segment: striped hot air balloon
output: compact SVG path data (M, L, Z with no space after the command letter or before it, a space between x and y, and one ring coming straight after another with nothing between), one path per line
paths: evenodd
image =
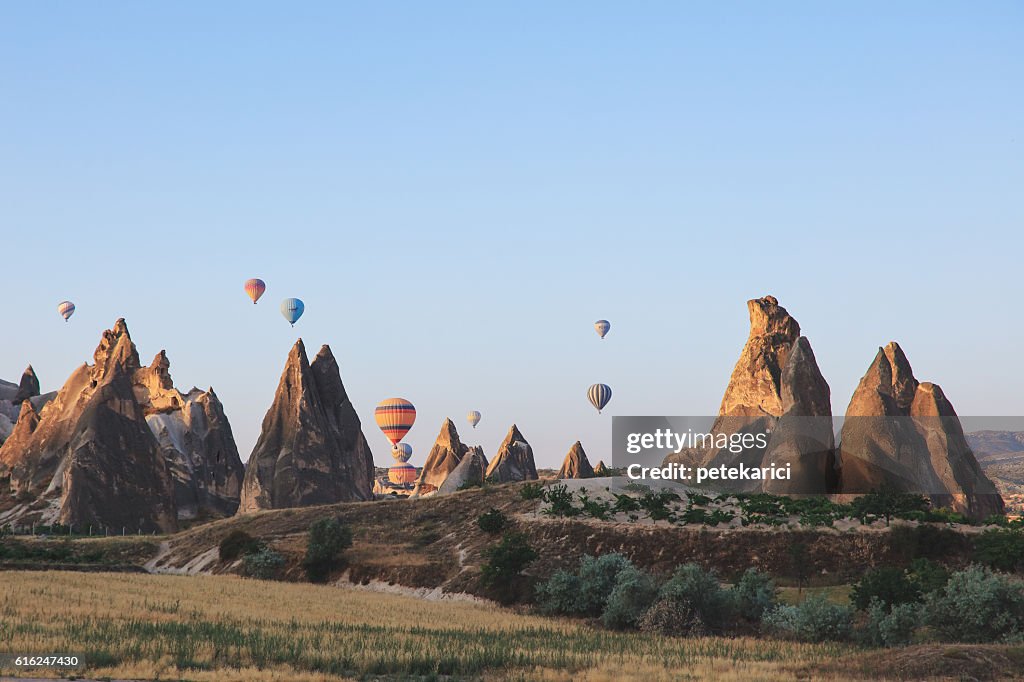
M247 279L244 285L245 291L255 305L260 298L264 294L266 287L265 282L262 280L257 278Z
M481 418L481 412L473 410L475 411L469 411L467 415L467 420L475 429Z
M602 409L608 404L612 396L612 391L610 387L604 384L593 384L588 390L588 398L600 414Z
M602 340L605 337L609 331L611 327L610 322L602 319L594 323L594 327Z
M411 484L416 482L418 475L415 467L406 463L401 463L390 467L388 471L388 478L392 483L401 484Z
M410 402L401 398L391 398L381 402L375 409L375 421L384 434L394 445L400 442L413 426L416 416L416 410Z
M301 317L304 311L304 304L300 299L294 298L287 298L282 301L280 308L281 313L289 323L293 326L297 320Z
M412 455L413 450L410 444L400 442L394 445L392 449L392 457L399 462L408 462Z
M58 312L67 322L76 310L75 304L69 301L60 302L57 307Z

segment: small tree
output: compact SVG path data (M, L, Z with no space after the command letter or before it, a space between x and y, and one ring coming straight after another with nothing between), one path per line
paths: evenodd
M303 561L303 567L308 577L311 582L325 582L332 571L340 565L342 552L352 545L352 531L337 518L325 518L314 522L310 528L306 555Z
M928 498L920 495L900 492L889 486L885 486L856 498L851 505L854 516L860 519L863 524L868 516L883 517L889 527L892 518L914 512L928 512L930 505Z
M873 569L866 572L859 582L854 585L850 597L853 604L858 610L867 610L872 603L876 603L887 611L891 611L894 606L902 604L916 602L921 599L921 591L908 577L904 571L898 568L886 566Z
M537 558L538 554L529 544L524 533L506 532L500 542L485 551L486 561L481 570L481 584L491 592L501 603L510 603L515 601L519 592L521 573L523 569Z
M1008 571L1017 571L1024 567L1024 531L1014 528L994 529L983 532L975 541L975 557L978 562L997 570Z
M478 526L485 532L493 534L499 533L507 527L508 523L507 517L498 509L493 508L483 514L478 519Z
M262 547L258 551L246 554L243 558L244 571L247 576L259 579L268 580L278 578L285 565L285 559L281 554L266 547Z
M802 594L803 588L807 586L810 580L811 572L811 568L807 544L795 538L788 547L788 552L790 559L791 574L798 587L798 594Z

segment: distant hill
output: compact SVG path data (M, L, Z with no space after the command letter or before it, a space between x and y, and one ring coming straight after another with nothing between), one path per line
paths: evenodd
M979 462L991 459L1013 459L1020 456L1024 456L1024 432L1016 431L1002 431L986 430L966 434L967 439Z
M985 430L966 434L966 438L985 474L996 484L1006 503L1008 512L1019 514L1024 513L1024 431L1007 431Z

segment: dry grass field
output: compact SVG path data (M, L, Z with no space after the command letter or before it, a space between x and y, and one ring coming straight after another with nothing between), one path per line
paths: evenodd
M544 618L477 603L429 600L328 586L263 582L227 576L194 577L54 572L7 572L0 574L0 652L82 652L89 661L87 676L140 679L216 681L393 679L610 680L780 680L801 679L833 680L899 678L936 679L951 659L950 679L962 679L961 660L972 678L980 656L986 672L1018 665L1005 647L958 647L959 657L950 658L950 650L935 647L930 658L922 652L862 652L848 645L815 645L740 638L677 639L596 629L581 621ZM908 666L900 673L891 656L905 656Z

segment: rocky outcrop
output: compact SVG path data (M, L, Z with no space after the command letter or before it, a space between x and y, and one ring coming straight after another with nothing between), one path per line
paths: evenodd
M0 458L7 475L8 497L0 523L30 518L41 522L165 532L175 530L177 518L170 470L145 419L145 410L133 391L133 376L140 368L139 357L124 320L120 318L111 330L106 330L94 354L94 365L81 365L39 414L23 408L11 437L0 448Z
M20 403L30 398L35 397L40 395L40 383L31 364L29 365L22 375L19 385L12 402L16 403Z
M478 486L483 484L488 463L480 447L475 446L469 448L456 466L437 489L437 494L447 494L456 492L467 487Z
M852 496L885 487L929 496L934 506L950 507L976 519L1003 512L1005 506L994 485L982 472L968 444L954 408L938 385L918 382L904 353L897 343L892 342L879 350L851 398L842 430L839 451L840 493Z
M468 447L462 443L453 421L449 418L443 422L437 438L429 453L422 469L415 489L422 494L438 489L458 466L468 451Z
M338 365L329 347L324 345L310 364L303 343L300 338L289 353L274 400L264 419L259 439L247 463L239 512L246 513L261 510L373 499L374 469L372 456L355 410L343 386Z
M0 380L0 446L9 437L18 418L23 402L29 399L37 413L50 400L57 394L53 392L40 396L40 384L33 368L30 364L23 374L18 384Z
M499 483L528 480L537 480L538 476L532 448L514 423L488 467L485 476L486 480Z
M801 333L799 323L771 296L748 301L750 332L725 391L718 415L710 430L711 434L769 434L765 447L744 447L740 453L717 447L686 449L666 456L665 463L676 462L690 466L765 467L773 463L791 466L791 480L787 482L773 481L768 488L775 492L823 494L830 491L834 480L834 464L832 447L830 394L828 386L821 374L809 342ZM749 493L766 489L760 480L729 487Z
M580 441L576 441L567 454L558 473L558 479L574 479L591 478L595 476L594 470L591 466Z
M611 471L605 464L602 459L594 468L594 473L595 477L604 477L611 476Z

